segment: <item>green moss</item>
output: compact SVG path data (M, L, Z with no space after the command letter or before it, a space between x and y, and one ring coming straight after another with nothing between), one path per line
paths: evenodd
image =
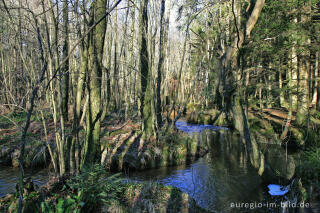
M278 133L275 132L275 128L271 125L271 123L265 120L258 118L259 117L250 116L248 120L250 128L252 135L258 142L269 143L280 143Z
M191 111L186 117L186 119L187 123L194 124L206 124L222 126L226 126L228 125L225 114L223 113L220 114L220 112L216 110L209 110L207 111L202 112L200 111ZM216 116L219 116L217 119Z
M131 208L128 212L145 212L148 208L148 212L191 212L205 212L205 210L199 207L195 204L194 200L187 195L176 188L171 186L165 186L152 182L145 182L141 184L136 184L132 186L128 186L127 193L126 191L128 204Z
M300 129L294 128L290 128L290 130L292 133L296 143L297 143L298 146L304 146L305 144L304 138L305 139L303 134L304 134Z
M160 143L158 143L152 138L145 138L133 137L121 142L121 147L110 145L110 150L106 156L106 166L113 171L120 171L124 169L144 170L146 169L157 168L165 166L181 165L196 159L197 157L201 157L206 152L198 152L209 149L206 144L200 144L200 141L190 137L186 134L171 131L160 136ZM141 143L144 146L140 147Z
M198 144L193 141L194 140L189 140L188 142L187 140L187 145L191 146L190 147L189 152L193 155L195 155L197 150Z
M264 133L265 136L268 137L273 136L275 134L273 128L269 128L271 129L266 129L266 131Z

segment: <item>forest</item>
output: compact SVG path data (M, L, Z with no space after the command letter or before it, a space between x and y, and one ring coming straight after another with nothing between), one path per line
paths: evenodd
M0 0L0 212L248 212L318 212L320 208L320 67L320 1L315 0Z

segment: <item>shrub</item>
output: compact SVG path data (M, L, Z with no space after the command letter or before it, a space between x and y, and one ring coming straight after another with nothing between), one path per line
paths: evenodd
M95 165L92 167L83 169L83 171L79 175L71 177L63 187L60 194L55 197L56 203L49 200L41 202L41 208L43 212L93 212L97 211L102 206L110 206L118 202L119 198L121 197L125 187L121 179L118 174L109 175L105 168L99 165Z
M308 181L311 183L319 182L320 166L320 148L315 148L310 151L306 151L302 154L301 159L302 160L298 168L298 172L299 176L301 176L303 180Z

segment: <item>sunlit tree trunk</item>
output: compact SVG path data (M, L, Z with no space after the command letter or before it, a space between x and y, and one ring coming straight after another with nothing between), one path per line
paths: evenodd
M101 121L105 120L106 115L109 110L111 95L111 71L112 51L112 43L113 45L112 33L110 29L108 33L108 23L110 19L111 18L107 17L107 25L106 29L104 45L103 68L103 80L102 85L103 91L102 95L103 99L102 107L103 113L102 111ZM110 1L107 2L107 7L109 8Z
M59 33L58 22L59 18L58 13L59 15L59 8L57 4L56 7L52 7L53 5L51 1L49 1L49 5L52 9L50 11L51 20L50 22L54 26L51 28L52 40L53 45L51 50L50 43L48 43L48 47L50 52L49 63L50 78L52 78L51 85L50 84L51 90L51 97L54 121L55 133L55 137L57 148L57 159L59 167L59 174L61 175L67 172L68 167L67 164L67 155L66 151L67 145L67 141L65 135L65 122L62 111L62 82L54 78L57 72L62 75L63 65L60 70L56 70L58 65L60 64L59 42L58 37ZM54 12L54 8L56 9L56 13Z
M279 77L279 83L280 95L279 99L280 97L280 106L286 108L288 107L288 104L285 99L285 93L283 87L283 70L281 61L280 60L279 71L278 69Z
M149 69L149 56L147 44L148 22L148 16L147 12L148 4L148 0L141 0L140 11L139 31L140 53L140 64L139 68L141 77L141 96L140 101L141 105L140 108L140 112L142 116L143 122L142 126L145 136L149 136L152 135L153 129L153 117L152 102L153 96L152 98L151 77L151 73Z
M165 28L164 23L165 1L166 0L161 0L160 19L160 35L159 54L159 59L157 77L157 88L156 95L157 99L156 108L157 120L157 124L158 128L161 128L162 124L162 120L161 101L161 85L163 68L164 54L165 50L164 39Z
M292 99L292 106L295 111L297 110L298 102L298 58L296 50L297 49L297 45L295 41L293 42L293 46L291 49L291 78L290 82L291 82L289 86L291 91ZM293 23L297 23L297 18L295 18Z
M308 35L306 39L303 43L303 49L299 55L298 56L299 80L298 95L299 93L298 106L296 120L298 125L303 126L301 125L306 125L309 112L309 105L310 101L309 92L309 84L310 62L310 52L308 49L311 43L309 36ZM306 26L309 21L311 12L311 6L309 1L307 1L305 5L302 6L301 22L302 26Z
M114 83L113 87L114 99L114 105L116 110L118 111L120 107L120 100L119 75L118 55L118 40L119 42L118 33L118 21L117 12L115 12L114 19L114 35L115 33L114 40L113 65L113 77Z
M133 105L136 101L135 95L136 85L136 72L134 71L135 63L136 63L135 56L136 51L135 50L135 45L134 45L136 37L135 26L136 20L135 22L136 11L135 13L135 8L133 5L133 3L131 3L132 8L131 9L131 34L131 38L129 47L130 51L130 58L129 71L129 75L131 83L129 89L128 95L130 96L129 98L130 102L129 109L130 110L131 105Z
M315 107L318 101L318 94L319 82L318 77L319 79L319 52L318 50L315 54L314 70L313 73L314 78L312 79L314 79L313 90L312 103Z
M70 153L70 172L75 173L79 171L80 167L80 156L81 156L79 132L80 126L80 120L82 115L86 113L84 109L83 113L81 110L83 97L83 92L86 79L86 75L88 71L88 38L81 42L80 49L81 50L80 61L79 71L77 73L77 77L75 78L77 83L74 94L73 116L72 137L73 135ZM78 33L79 38L82 36L81 31L81 27L82 27L85 32L87 28L87 21L85 16L82 17L83 26L79 25L78 27L77 25ZM81 19L77 13L77 20ZM82 4L86 4L84 0Z
M101 109L101 88L102 66L103 47L104 43L106 26L106 21L101 21L89 35L88 62L88 85L87 90L89 98L88 105L88 109L86 121L87 123L86 131L86 135L83 152L82 166L100 160L101 151L100 144L100 117L102 112ZM92 19L90 25L94 24L97 21L106 13L106 0L96 0L91 4Z

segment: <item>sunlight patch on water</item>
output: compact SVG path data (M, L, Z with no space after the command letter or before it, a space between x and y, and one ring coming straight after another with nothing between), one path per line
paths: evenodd
M181 131L188 133L190 135L192 135L194 133L198 133L203 131L204 130L208 129L216 131L221 130L229 130L228 128L224 127L217 126L206 124L188 124L187 122L183 121L177 121L176 124L176 128Z

